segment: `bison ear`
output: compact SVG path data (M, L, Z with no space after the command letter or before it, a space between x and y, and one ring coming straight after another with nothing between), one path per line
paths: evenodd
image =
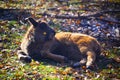
M36 27L38 26L38 22L37 22L32 18L28 18L28 19L33 26Z

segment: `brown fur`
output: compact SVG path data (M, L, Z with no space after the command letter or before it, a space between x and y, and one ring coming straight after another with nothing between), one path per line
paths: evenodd
M36 22L34 19L30 18L28 19L32 25L28 30L25 35L22 41L21 46L20 45L21 50L18 50L17 55L18 53L18 57L21 61L26 62L31 62L31 59L36 59L34 60L38 59L36 60L43 58L51 58L60 62L63 62L65 57L64 56L56 55L49 52L49 50L51 46L52 40L55 34L55 31L50 28L47 24L48 23L42 22Z
M98 57L99 53L100 55L101 49L99 42L94 38L90 36L83 34L78 33L64 32L59 32L61 33L56 33L55 37L53 43L54 41L52 48L52 50L50 50L54 53L57 53L57 51L59 55L62 55L68 58L69 59L79 61L85 59L87 59L86 64L87 67L91 66L94 62L96 58L97 55Z
M78 61L80 62L73 65L77 65L82 63L86 64L86 67L90 67L95 61L97 56L100 54L101 50L99 42L94 38L90 36L83 34L78 33L64 32L56 33L55 37L53 34L54 32L45 22L44 24L46 25L36 23L36 21L35 20L30 18L29 20L33 25L28 30L21 44L21 50L18 51L18 57L22 60L30 62L32 57L33 59L38 58L38 59L45 58L50 58L56 61L62 62L63 63L68 58L70 60ZM40 26L41 28L41 29L38 27L36 26ZM45 40L46 37L49 40ZM45 32L46 34L44 35L43 33ZM50 35L45 35L47 34L49 34ZM86 60L83 62L81 61Z

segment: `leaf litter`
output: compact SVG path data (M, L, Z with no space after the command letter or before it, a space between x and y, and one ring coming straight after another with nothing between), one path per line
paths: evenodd
M119 48L113 48L111 49L107 48L103 51L103 55L108 56L106 57L111 58L116 62L112 63L108 63L112 60L106 60L108 59L102 60L100 61L98 66L101 66L101 68L98 67L96 71L86 70L86 69L83 65L82 68L73 68L65 66L65 67L60 65L59 63L53 63L57 66L51 65L50 66L49 62L37 62L33 60L30 64L26 64L19 62L18 58L17 60L16 50L15 49L20 45L22 37L26 31L29 25L25 23L21 24L23 22L13 20L9 21L10 20L3 20L5 21L0 21L0 51L0 79L24 79L32 80L33 79L49 79L68 80L79 80L79 79L83 80L96 79L94 80L115 79L120 79L120 52ZM96 37L98 32L96 31L100 30L101 35L99 36L105 37L108 39L106 36L107 35L117 36L119 34L115 34L120 30L116 27L118 25L111 22L110 23L106 23L98 20L96 21L95 19L89 20L83 19L83 20L61 19L52 18L47 17L47 20L55 30L64 31L70 31L75 32L88 33ZM77 14L70 12L68 12L64 11L65 8L66 10L70 9L74 9L77 8L71 5L70 7L66 6L58 8L59 9L63 9L59 14L60 15L62 14L68 16L72 16ZM105 15L98 18L103 19L107 17L107 18L113 20L115 18L110 18L110 16ZM8 15L7 11L6 13L7 17L11 17L9 18L15 17L10 14ZM102 47L106 47L107 45L107 43L101 43L103 44ZM104 65L106 61L107 66L105 68ZM41 7L46 8L46 4ZM112 27L107 27L107 29L104 27L109 26L111 26L112 24ZM53 12L53 17L56 13ZM86 15L87 12L81 15ZM81 6L82 9L85 6ZM2 17L2 19L5 19L5 17ZM7 6L13 6L11 5L7 4L9 5ZM57 4L55 7L58 6ZM28 7L27 5L26 9ZM34 6L36 5L31 5ZM78 27L73 27L76 26Z

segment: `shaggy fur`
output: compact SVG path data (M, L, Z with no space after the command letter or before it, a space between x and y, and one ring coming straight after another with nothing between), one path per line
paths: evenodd
M47 58L51 58L55 60L60 62L64 62L65 57L63 56L53 54L49 52L49 49L51 46L52 41L55 34L55 31L48 26L45 22L37 22L32 18L28 18L29 21L32 25L31 26L26 33L21 43L20 49L21 47L21 49L17 51L18 57L21 61L26 62L31 62L31 59L40 60L38 59Z
M55 31L48 26L45 22L37 22L32 18L27 19L32 23L32 25L28 30L25 36L24 37L20 47L21 47L21 50L18 50L18 56L20 60L27 62L31 62L31 59L36 59L49 58L63 63L67 60L72 60L76 61L77 63L74 64L74 66L78 65L85 64L87 68L91 66L95 61L96 60L96 56L100 54L101 52L101 48L99 42L94 38L90 36L83 34L78 33L64 32L56 33L55 35ZM77 62L78 60L80 62Z
M68 58L69 60L80 61L79 63L74 64L74 66L77 65L83 64L83 60L85 64L86 62L86 67L89 67L90 66L95 62L96 56L100 55L101 51L101 48L99 42L94 38L90 36L83 34L78 33L64 32L59 32L61 33L56 33L52 46L51 51L52 53L62 55Z

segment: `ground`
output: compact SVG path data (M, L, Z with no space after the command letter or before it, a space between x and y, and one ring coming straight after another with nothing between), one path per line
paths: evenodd
M103 68L99 69L98 69L95 71L86 71L85 67L84 66L81 68L72 68L53 61L46 60L38 62L37 62L33 60L30 64L22 63L18 60L16 53L16 50L19 46L22 38L24 34L22 33L26 32L26 27L19 25L17 21L1 21L1 25L2 25L0 28L0 32L2 33L0 39L1 39L0 46L1 51L0 54L0 79L53 79L57 80L61 79L65 80L67 79L71 80L78 79L99 79L97 80L106 79L112 79L110 78L120 79L120 65L119 60L115 60L119 62L113 63L108 64L106 68L103 65ZM116 48L115 48L113 49L112 49L104 51L104 54L109 58L115 59L119 58L118 55L119 57L120 50ZM105 60L104 62L106 62Z
M9 8L13 9L16 5L16 8L19 8L22 3L25 1L19 0L18 2L13 0L13 2L10 2L0 1L1 4L0 9L1 13L0 14L1 15L0 20L0 79L3 80L38 80L36 79L42 80L40 79L47 80L81 80L90 80L88 79L95 80L103 80L120 79L120 53L119 42L113 40L118 38L116 38L116 32L114 31L118 30L119 23L115 20L114 20L116 17L110 15L110 18L108 15L100 16L97 19L99 20L93 19L87 19L85 16L85 19L74 19L65 19L64 15L69 17L70 18L76 18L77 13L73 14L75 10L77 9L78 11L78 7L77 3L73 3L76 5L75 7L71 5L65 6L61 6L62 2L61 1L59 5L57 1L54 5L50 5L50 10L51 9L57 11L55 12L51 11L47 13L52 13L52 15L48 16L48 14L37 15L33 15L29 13L22 13L21 11L25 12L24 11L24 10L19 9L15 11L11 12L8 8ZM100 42L103 49L102 54L107 58L99 60L99 62L96 62L97 65L95 70L86 70L85 66L80 67L76 68L73 68L65 64L64 65L53 61L51 60L42 60L39 62L32 60L31 64L25 63L23 63L18 60L16 53L16 51L19 47L23 36L29 26L28 22L24 21L23 19L30 16L38 18L37 19L41 17L47 21L52 28L58 32L65 31L78 32L88 34L98 39ZM33 8L34 5L35 7L34 1L31 5L31 3L24 3L25 5L20 8L26 9ZM44 8L49 8L47 5L53 3L46 3L45 5L39 5L39 1L37 1L38 5L36 4L37 9L41 6L41 12L42 12ZM80 5L79 7L80 9L85 7L84 5ZM84 14L81 15L86 15L85 13L88 13L81 10L78 12L83 12ZM112 39L105 36L107 35L111 35ZM58 14L59 17L53 17L51 16L55 16L55 14ZM110 43L116 42L115 45ZM57 10L53 7L56 7L57 5ZM59 11L60 10L59 15L58 13L55 13ZM73 10L73 13L70 11L68 10ZM59 16L60 15L61 15L64 14L63 16ZM106 26L110 26L108 27L106 29ZM42 0L43 2L44 4L44 0ZM28 4L30 5L32 6L28 6ZM99 35L100 33L100 37L98 37ZM72 4L73 2L69 3ZM6 9L3 9L1 8L5 8ZM33 14L35 10L34 9ZM4 10L7 9L9 10ZM21 12L19 13L16 12ZM108 19L106 20L103 19Z

